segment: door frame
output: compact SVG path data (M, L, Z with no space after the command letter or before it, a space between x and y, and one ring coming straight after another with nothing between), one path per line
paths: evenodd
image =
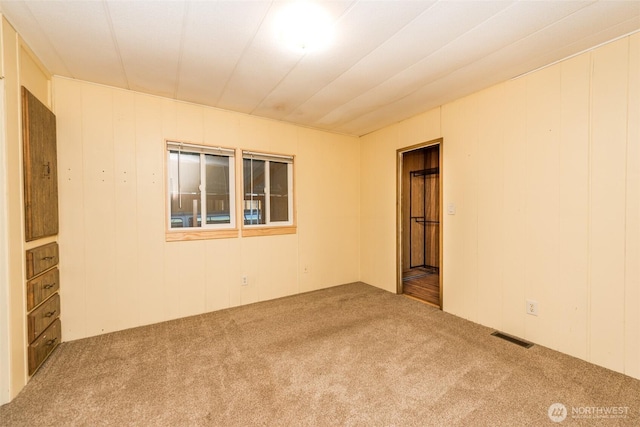
M440 225L439 236L439 301L440 309L443 310L443 234L444 236L443 212L443 138L439 138L399 149L396 152L396 294L403 294L402 274L403 266L403 232L402 209L403 205L402 192L403 154L437 145L439 146L438 158L439 174L439 213L438 213Z
M0 319L0 405L7 403L11 400L10 392L11 380L10 359L11 359L9 331L10 318L9 311L9 280L8 269L9 265L8 258L7 225L6 170L6 146L5 131L6 127L5 108L5 79L0 79Z

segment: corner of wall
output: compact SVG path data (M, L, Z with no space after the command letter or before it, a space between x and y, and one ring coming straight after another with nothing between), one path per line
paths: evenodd
M358 219L358 223L360 223L362 218L362 211L361 207L362 203L361 199L362 185L362 173L361 175L362 167L361 163L362 155L362 138L360 135L357 139L358 165L357 164L358 170L358 194L357 207L358 211L357 215ZM358 281L362 281L362 240L361 227L358 228L357 257L358 267L357 269Z
M10 378L9 322L9 297L7 284L9 283L8 276L8 269L9 263L8 259L7 236L7 204L5 199L6 191L6 179L5 172L7 168L5 150L6 150L5 139L6 119L5 121L4 61L4 50L2 29L4 25L4 17L0 16L0 172L0 215L0 405L9 402L11 398L9 381L3 380Z
M0 49L1 60L0 121L3 125L0 137L0 162L3 173L0 179L3 209L0 216L0 310L3 316L0 329L0 403L6 403L15 397L28 382L27 359L25 275L22 150L21 135L20 85L33 86L45 103L50 104L51 95L50 75L3 15L0 22L1 40Z
M0 14L0 79L3 79L5 75L4 68L4 31L3 31L5 24L6 21L1 12Z

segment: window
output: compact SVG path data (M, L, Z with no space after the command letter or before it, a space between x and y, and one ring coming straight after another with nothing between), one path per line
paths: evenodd
M169 230L197 231L235 228L234 150L167 141L168 209L169 216L168 225Z
M265 154L245 151L243 155L243 192L244 196L243 205L243 217L244 225L248 227L255 226L293 226L293 157L289 156Z

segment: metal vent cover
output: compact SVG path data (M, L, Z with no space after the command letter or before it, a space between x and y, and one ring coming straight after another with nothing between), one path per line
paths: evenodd
M519 338L506 334L498 331L494 331L491 335L502 339L508 341L517 345L528 349L529 348L533 346L534 344L523 340Z

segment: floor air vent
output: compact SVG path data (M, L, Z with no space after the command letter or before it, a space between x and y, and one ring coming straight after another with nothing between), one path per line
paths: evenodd
M498 331L496 331L491 334L492 335L515 344L528 349L529 348L533 346L535 344L520 339Z

